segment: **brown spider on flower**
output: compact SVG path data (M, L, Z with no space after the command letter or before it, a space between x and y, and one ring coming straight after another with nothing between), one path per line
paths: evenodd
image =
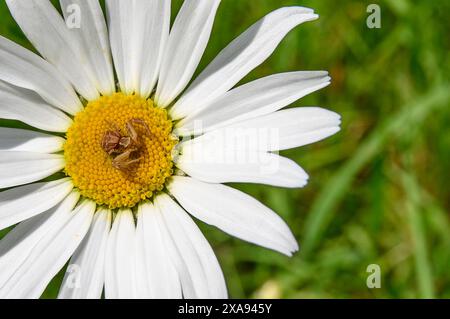
M126 123L126 128L128 136L123 135L118 126L114 123L109 123L112 129L107 131L102 138L101 146L104 151L113 157L112 161L112 165L114 168L129 174L134 165L138 163L143 158L138 156L142 146L142 141L134 125L142 125L145 129L146 134L150 134L150 129L143 119L133 118Z

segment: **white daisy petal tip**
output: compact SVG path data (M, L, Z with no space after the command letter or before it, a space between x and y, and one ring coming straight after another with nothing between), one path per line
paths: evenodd
M290 240L288 244L289 244L289 248L283 251L279 250L278 252L290 258L294 257L294 256L300 249L299 245L297 241L294 237L293 235L292 235Z
M298 251L298 244L292 232L283 219L269 208L265 206L254 198L238 190L222 184L215 184L207 183L188 177L174 177L173 181L168 186L168 190L175 198L185 210L195 217L206 223L217 227L223 231L235 237L243 240L281 253L288 256L292 256L293 252Z
M292 232L289 227L286 227L285 231L284 232L285 242L286 248L283 250L278 250L279 253L283 254L288 257L293 257L295 253L296 253L300 250L299 245L297 240Z
M183 148L183 153L176 162L176 166L188 175L196 179L209 183L250 183L263 184L281 187L292 188L299 188L306 185L308 177L307 173L296 163L289 159L270 152L234 149L230 149L225 152L228 154L234 153L236 158L229 161L221 155L221 150L226 148L219 142L217 143L206 144L196 143L200 145L191 144L192 148L188 145ZM217 156L211 157L206 154L216 154Z
M293 245L291 250L289 254L286 254L286 256L290 257L294 257L294 256L299 250L299 246L297 242L295 242L295 245Z
M326 127L324 131L324 134L323 139L332 136L337 133L343 128L341 128L342 122L342 117L339 113L320 107L305 107L303 108L308 108L312 110L317 110L318 114L321 114L322 119L327 120L328 125Z
M301 108L307 108L317 113L316 117L326 118L330 120L335 126L337 126L341 125L342 116L338 113L334 111L318 106L305 106Z
M285 242L286 248L277 250L280 253L288 257L293 257L295 253L299 252L299 245L297 241L292 232L291 232L289 228L285 233L285 238L286 236Z
M305 172L304 171L304 175L298 177L298 186L294 187L297 188L302 188L306 186L308 184L309 180L309 175Z

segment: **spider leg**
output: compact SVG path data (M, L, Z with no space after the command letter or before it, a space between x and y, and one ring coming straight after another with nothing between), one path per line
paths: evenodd
M144 126L146 133L150 135L151 133L151 132L148 125L147 124L143 119L136 118L132 118L129 122L133 124L138 124Z
M127 124L126 122L126 126L129 136L134 143L137 144L139 143L138 138L138 134L133 126L131 121L130 120Z

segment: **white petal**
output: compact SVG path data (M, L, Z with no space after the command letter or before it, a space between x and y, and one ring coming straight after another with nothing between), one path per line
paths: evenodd
M0 295L8 293L2 289L8 281L27 259L41 239L48 233L56 228L67 220L65 217L66 212L71 212L79 199L79 194L74 191L62 202L56 207L45 213L36 216L19 224L6 235L0 242Z
M160 76L155 98L156 104L162 107L166 107L185 89L192 77L200 61L209 40L215 16L220 0L212 0L208 1L200 0L190 0L184 2L171 30L165 54L162 63Z
M155 200L155 206L161 211L161 216L160 225L165 225L164 229L169 247L169 252L180 277L184 297L188 299L197 298L227 298L227 292L224 277L217 260L209 244L191 218L167 195L161 193ZM168 240L170 237L172 241Z
M55 67L37 55L30 51L5 38L0 36L0 80L8 82L19 87L34 91L42 97L45 101L54 106L71 114L75 114L82 109L82 105L71 85Z
M63 138L34 131L28 130L10 128L0 127L0 151L22 151L26 152L53 153L62 151L65 140Z
M270 76L248 83L230 91L199 112L191 114L186 118L179 122L177 132L180 135L190 135L193 133L197 134L201 132L194 132L195 125L201 125L202 132L209 131L247 119L249 119L274 112L294 102L302 97L326 86L331 82L327 72L321 71L313 71L311 72L301 72L283 73Z
M319 17L310 9L299 7L285 7L277 10L267 15L248 29L241 35L229 44L203 72L198 77L190 86L184 95L177 101L172 110L172 119L178 119L184 117L204 107L225 93L234 86L252 70L266 60L273 52L278 45L288 32L301 23L317 19Z
M70 192L73 188L72 182L68 177L60 180L44 183L39 183L13 188L0 193L0 229L4 229L10 226L48 210L61 202Z
M23 261L14 273L0 289L3 298L38 298L42 293L49 282L65 264L83 239L90 226L95 209L95 203L89 201L85 201L73 211L65 209L58 209L54 214L60 215L54 221L51 217L35 231L41 234L44 229L46 231L36 242L30 250L28 246L28 253ZM7 256L16 253L17 246L10 251ZM33 232L26 239L34 236ZM67 206L64 202L61 206ZM68 202L72 203L71 198Z
M134 219L131 210L120 210L115 217L113 225L108 238L105 266L105 297L109 299L136 298L137 294L135 262L136 246L136 239Z
M232 235L255 244L278 251L289 256L294 252L298 250L297 242L286 224L278 215L255 199L248 195L225 185L204 183L194 179L186 177L174 177L173 181L168 187L170 192L174 195L177 200L188 212L206 223L213 225Z
M121 89L128 94L136 93L147 99L153 90L156 83L166 43L169 35L171 0L133 0L129 1L115 0L106 0L109 20L111 44L117 73Z
M152 204L142 204L139 208L137 219L136 238L137 236L137 270L138 294L139 298L173 299L182 297L180 282L176 271L167 252L164 236L160 228L158 221L159 210Z
M110 211L102 209L96 213L88 233L73 255L70 261L60 290L58 296L61 299L97 299L101 298L104 282L104 273L106 249L107 241L110 229L112 216Z
M66 23L73 23L73 19L75 14L79 13L81 18L80 27L69 29L73 34L75 39L77 39L79 48L83 51L87 59L86 64L88 68L92 71L98 91L104 95L109 95L115 92L114 76L113 72L111 54L108 37L108 31L101 7L98 0L60 0L61 7Z
M176 166L182 170L188 175L200 180L211 183L227 183L231 182L250 183L257 183L283 187L293 188L302 187L307 184L308 176L300 166L290 159L272 153L239 151L235 152L223 151L219 146L214 148L202 149L206 152L192 150L186 151L176 162Z
M58 12L48 0L5 0L12 15L26 36L34 46L46 60L53 64L74 86L80 94L88 100L93 100L98 98L99 96L92 73L87 62L89 60L73 33L71 33L68 27Z
M49 105L38 95L33 91L15 86L0 80L0 118L18 120L42 130L57 132L66 132L73 121L64 113Z
M272 151L283 150L302 146L319 141L334 134L340 130L341 119L339 114L319 107L300 107L283 110L264 116L236 123L226 128L238 131L251 128L260 132L269 131L278 137L276 143L267 143L267 150Z
M64 155L48 154L25 152L10 152L0 151L0 188L4 188L21 185L37 181L47 177L59 171L65 166Z

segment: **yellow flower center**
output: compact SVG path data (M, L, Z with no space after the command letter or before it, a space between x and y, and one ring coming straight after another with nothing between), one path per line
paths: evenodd
M65 173L70 176L82 195L93 200L100 205L105 205L111 208L132 207L141 201L151 198L154 193L162 190L167 180L173 173L172 150L178 141L172 136L172 122L169 118L166 110L154 106L152 100L146 100L135 95L126 95L122 93L116 93L111 96L105 96L88 103L84 110L77 114L72 125L67 132L67 140L64 147L64 154L66 162Z

